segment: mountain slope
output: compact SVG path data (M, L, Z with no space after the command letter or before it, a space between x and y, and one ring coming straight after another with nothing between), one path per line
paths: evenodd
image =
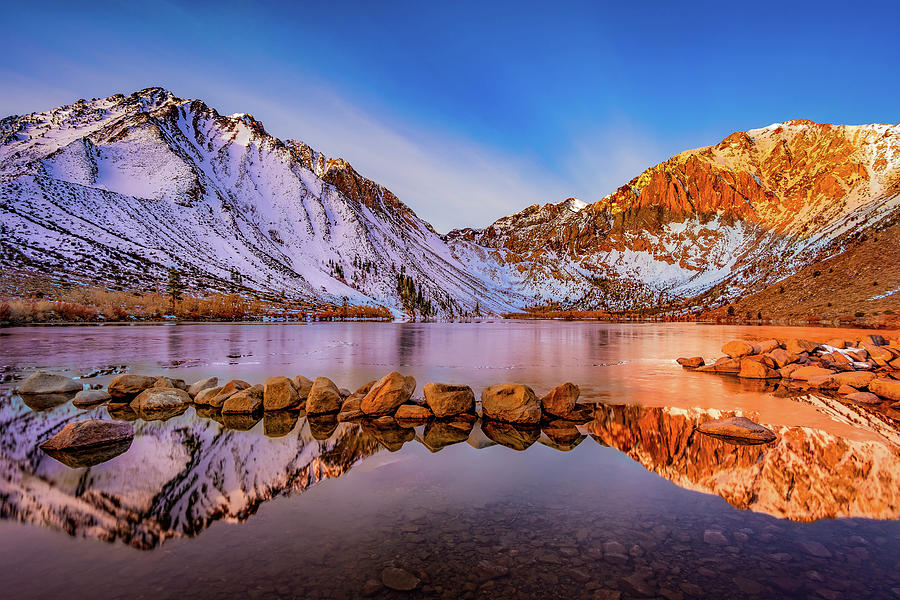
M252 292L340 303L345 296L354 304L381 303L399 313L404 307L396 282L401 271L413 280L423 299L431 302L433 313L448 315L472 311L477 303L489 310L502 310L512 306L488 284L455 261L436 232L386 189L360 176L346 161L327 159L301 142L277 140L249 115L222 116L201 102L181 99L156 87L130 95L82 102L43 113L4 119L0 124L0 213L3 234L0 249L3 263L32 266L61 276L89 273L99 279L138 287L164 279L168 266L180 268L193 288L225 290L235 286Z
M719 144L679 154L651 168L599 202L586 206L573 200L554 205L534 206L499 220L483 230L458 230L450 233L451 243L464 247L473 244L490 248L498 268L514 269L521 275L520 289L538 290L533 301L568 300L569 305L584 308L627 308L693 297L717 285L718 298L733 298L765 286L812 262L841 252L866 235L865 231L886 227L900 215L900 125L834 126L799 120L728 136ZM564 290L563 298L556 297L541 290Z

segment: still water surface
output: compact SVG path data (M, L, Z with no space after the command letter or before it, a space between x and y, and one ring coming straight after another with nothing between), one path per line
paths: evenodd
M74 418L133 418L104 406L83 412L68 403L34 410L10 392L16 381L0 386L0 584L14 597L178 598L231 596L305 598L395 597L550 598L710 597L889 598L900 595L900 438L893 415L813 395L787 396L774 386L682 370L672 359L686 355L718 356L721 344L733 338L798 337L821 340L843 334L836 330L721 327L694 324L496 323L460 324L225 324L5 329L0 332L0 365L18 376L40 366L77 376L124 365L131 372L194 379L210 376L259 382L271 375L327 376L350 390L395 369L419 380L470 384L474 389L509 381L527 383L540 395L566 380L581 386L583 402L595 404L592 420L582 425L554 421L539 431L476 424L471 428L435 423L413 429L382 430L291 413L234 421L194 408L167 421L135 422L137 437L126 453L91 468L68 468L35 447ZM736 446L692 432L697 420L739 411L778 432L779 440L767 446ZM387 566L403 567L423 580L413 593L394 592L372 584ZM86 383L107 383L113 375L87 377Z

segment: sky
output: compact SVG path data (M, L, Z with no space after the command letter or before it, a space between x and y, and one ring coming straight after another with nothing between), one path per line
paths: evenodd
M35 112L89 98L161 86L184 98L199 98L223 114L251 113L277 138L302 140L329 156L346 158L360 173L388 187L439 231L468 226L479 227L532 204L556 203L573 196L594 203L647 168L683 150L717 143L728 134L796 118L843 124L900 122L900 2L763 1L738 3L680 1L528 3L524 2L176 2L1 2L5 21L0 59L0 116Z

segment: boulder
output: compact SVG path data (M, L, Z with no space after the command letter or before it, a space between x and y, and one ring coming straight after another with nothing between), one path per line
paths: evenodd
M810 387L821 389L836 389L840 386L834 382L834 375L830 374L818 374L809 376L806 380Z
M305 400L308 396L314 382L302 375L298 375L291 379L291 381L297 391L298 395L301 400Z
M868 354L868 357L878 365L883 366L895 358L893 353L887 347L879 346L869 343L863 343L863 347Z
M713 366L716 373L738 373L741 368L741 358L731 358L723 357L716 360Z
M575 448L587 437L579 431L575 423L571 421L563 419L559 419L544 423L541 428L542 433L546 436L546 440L542 438L540 441L546 445L560 451L569 451Z
M775 363L776 367L780 369L799 360L799 355L787 351L781 348L778 348L771 351L768 355Z
M789 378L796 380L808 380L810 376L819 375L832 375L833 371L821 367L809 365L811 366L804 366L792 371Z
M863 336L863 342L871 344L875 346L884 346L888 345L887 342L883 336L879 334L870 334Z
M797 363L793 363L787 365L779 370L779 373L783 379L790 379L792 374L803 366Z
M697 426L697 430L705 434L730 440L737 440L747 443L767 443L775 440L777 436L770 430L744 417L732 417L723 419L708 421Z
M365 396L377 382L377 380L372 380L357 389L354 393L360 395L361 398Z
M132 424L116 421L88 419L68 423L62 430L52 437L39 445L42 450L80 450L132 440L134 436L134 430Z
M416 386L416 380L410 376L405 377L396 371L388 374L374 384L361 401L361 410L368 415L376 416L393 414L400 405L406 403L410 398Z
M516 424L491 420L483 420L481 424L481 428L484 434L491 440L497 443L517 451L524 451L540 438L540 428L536 425L520 423Z
M193 400L195 404L200 405L209 405L211 399L215 397L223 388L221 387L213 387L204 389L197 393Z
M335 413L308 415L307 420L312 437L317 440L322 441L329 439L337 428L338 422Z
M749 358L744 358L741 362L741 369L738 376L742 378L757 379L777 379L782 376L775 370L760 361Z
M264 382L263 408L267 411L293 409L299 407L301 400L299 394L291 380L283 376L268 377Z
M900 381L892 379L886 379L878 378L872 380L868 386L869 391L872 393L887 399L895 401L900 401Z
M401 426L394 417L388 416L383 416L379 418L361 422L361 424L364 430L369 434L379 443L391 452L395 452L401 449L404 444L415 439L415 429Z
M106 391L100 390L82 390L76 394L73 400L73 405L80 408L95 406L109 401L111 397Z
M175 388L187 391L187 387L183 379L175 379L163 376L155 377L155 381L153 387L162 388Z
M733 359L742 357L754 354L754 346L744 341L737 340L733 340L722 346L722 352L729 357Z
M558 417L564 418L571 414L575 408L576 403L580 393L579 387L573 383L567 382L554 388L546 395L541 400L541 406L543 411L548 414Z
M787 340L784 347L787 351L795 354L808 353L814 352L821 347L820 345L804 339L795 338Z
M65 394L71 394L82 390L84 386L80 382L71 378L60 375L50 373L42 370L37 370L22 382L17 391L21 395Z
M108 392L114 400L127 401L132 399L145 390L152 387L155 383L155 378L146 376L127 374L123 374L115 377L108 386Z
M776 339L767 339L756 343L754 346L758 346L758 353L768 353L781 348L781 343Z
M220 414L222 426L228 429L239 431L248 431L254 428L260 420L261 412L251 413L223 413Z
M848 347L847 341L841 338L834 338L826 341L825 344L827 346L838 349L843 349Z
M269 411L264 414L263 420L264 424L264 434L268 437L275 438L284 436L291 432L298 421L298 411Z
M748 356L741 359L743 366L743 361L749 360L750 361L754 361L762 364L772 369L776 367L775 361L770 357L766 355L762 354L757 354L755 355Z
M394 416L399 421L403 420L410 421L426 421L434 416L432 412L428 407L416 404L404 404L397 408Z
M845 399L862 404L880 404L883 400L878 396L869 392L856 392L845 396Z
M859 392L859 390L851 386L846 385L842 385L837 389L837 393L843 395L847 395Z
M210 377L198 381L188 387L188 392L193 399L202 391L206 389L214 388L218 386L218 377Z
M190 403L191 399L186 391L175 388L159 388L149 387L136 396L130 404L132 409L145 420L167 418L176 414Z
M483 390L481 396L483 414L485 418L511 423L530 424L536 424L540 422L541 416L541 406L533 391L530 387L520 384L508 383L488 387Z
M437 418L444 418L463 413L475 413L475 396L471 387L461 384L449 384L429 382L423 387L425 402Z
M858 389L865 388L877 377L874 373L866 371L853 371L849 372L838 373L833 376L834 382L838 387L844 385L851 386Z
M680 365L686 368L690 368L695 369L704 366L705 362L703 358L698 356L699 357L682 357L675 360Z
M343 399L335 383L326 377L317 377L310 389L306 402L306 410L308 415L321 415L331 413L337 413L341 408Z
M225 414L250 414L256 412L263 408L264 390L264 386L258 384L237 392L229 397L222 405L222 413Z
M230 396L231 396L239 391L250 388L251 386L248 382L241 380L231 380L224 385L215 396L207 397L209 405L215 408L221 408Z

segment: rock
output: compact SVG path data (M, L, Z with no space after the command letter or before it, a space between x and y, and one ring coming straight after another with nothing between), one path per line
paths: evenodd
M808 380L810 376L817 375L831 375L835 372L825 368L814 366L804 366L790 372L790 378L796 380Z
M229 397L224 403L222 407L222 414L235 413L248 414L257 412L263 408L264 392L264 386L258 384L237 392Z
M209 377L196 382L189 387L187 391L192 398L194 398L202 391L208 389L218 387L218 377Z
M872 380L868 386L869 391L872 393L887 399L895 401L900 401L900 381L892 379L886 379L878 378Z
M132 409L145 420L168 418L187 406L191 401L191 397L185 391L175 388L151 388L144 389L130 404Z
M741 362L741 369L738 376L742 378L759 379L777 379L781 377L778 371L773 369L759 361L748 358L744 358Z
M554 388L546 395L541 400L541 408L547 414L559 417L564 418L572 413L580 393L579 387L574 384L567 382Z
M766 354L774 351L777 349L781 349L781 344L778 340L774 339L768 339L758 342L754 345L759 347L758 353Z
M335 413L326 413L328 414L310 415L307 416L307 422L309 426L310 432L314 439L322 441L329 439L336 429L338 425L337 419Z
M779 374L781 375L782 379L790 379L793 372L803 367L797 363L792 363L794 364L789 364L779 370Z
M502 565L485 560L481 560L475 567L479 577L479 581L483 582L506 576L509 574L509 569Z
M450 384L429 382L423 387L425 402L437 418L451 417L458 414L475 412L475 396L473 390L468 385L458 384Z
M746 342L738 340L727 342L721 349L724 354L733 359L735 358L739 358L750 355L754 353L754 346Z
M47 449L43 450L47 455L71 468L83 468L95 466L116 457L127 451L131 446L133 439L129 438L124 440L103 445L79 449ZM125 425L127 423L118 423Z
M365 396L377 382L377 380L373 380L368 382L356 390L355 394L359 394L361 398Z
M753 361L758 362L770 368L774 369L776 365L773 359L767 355L759 354L755 354L757 355L748 356L741 359L741 363L743 364L743 361Z
M878 334L868 334L863 337L863 343L868 343L879 347L888 345L885 339L882 335Z
M569 451L578 446L585 437L577 428L575 422L564 419L557 419L542 424L541 430L550 442L540 440L547 445L561 451Z
M680 365L686 368L690 368L694 369L705 365L705 360L701 357L682 357L675 360Z
M859 389L868 387L871 382L877 377L873 372L859 371L854 371L852 372L846 372L835 374L832 379L837 386L847 385Z
M830 558L832 554L824 545L816 541L807 540L800 543L801 548L810 555L822 558Z
M410 376L405 377L397 371L388 374L376 382L362 399L360 407L363 412L371 416L377 416L393 414L399 406L407 402L410 398L416 386L416 380Z
M705 531L703 537L705 542L712 545L721 546L726 546L730 543L721 531L711 529Z
M83 390L83 384L71 378L60 375L50 373L42 370L37 370L22 382L17 391L21 395L65 394L69 394Z
M194 403L198 405L208 405L211 399L215 397L223 388L221 387L214 387L201 390L194 398Z
M208 398L208 404L213 407L217 408L221 408L230 396L231 396L239 391L250 388L251 386L248 382L241 380L231 380L224 385L215 396Z
M742 362L740 358L728 358L724 357L717 360L713 366L713 370L718 373L737 373L740 371Z
M895 358L893 353L887 348L869 343L865 343L861 346L866 350L869 358L882 367Z
M842 349L848 347L846 340L839 338L834 338L825 342L825 345L833 348Z
M739 440L752 443L767 443L775 440L777 436L770 430L744 417L732 417L730 418L708 421L697 426L697 430L708 435L734 440Z
M310 389L306 402L306 410L308 415L319 415L331 413L337 413L341 407L343 399L335 383L326 377L317 377Z
M122 422L92 419L69 422L62 430L52 437L40 444L40 448L45 451L56 450L81 450L133 440L134 430L131 424Z
M518 451L524 451L540 438L540 429L537 425L523 424L515 424L499 421L483 420L481 424L481 428L484 434L491 440L502 445Z
M308 396L314 382L307 378L301 375L296 375L291 381L298 394L298 395L301 400L305 400Z
M382 583L387 587L393 590L402 591L410 591L416 588L420 584L420 579L411 573L403 569L392 567L388 567L382 570L381 577Z
M254 428L260 420L261 412L257 411L256 413L221 413L220 417L222 425L228 429L239 431L248 431Z
M187 387L183 379L174 379L163 376L155 377L155 381L153 387L162 388L175 388L187 391Z
M360 406L364 394L357 392L347 397L343 402L341 406L340 411L337 416L338 421L341 422L350 421L365 417L366 415L361 411Z
M845 396L845 399L862 404L879 404L884 400L873 393L867 392L855 392Z
M152 387L155 383L155 378L146 376L127 374L123 374L115 377L108 386L108 392L113 399L118 400L131 400L145 390Z
M483 413L485 418L509 423L536 424L540 422L541 416L541 408L540 404L531 388L521 384L508 383L486 387L481 395Z
M376 595L383 589L384 585L380 581L373 579L368 579L364 584L360 592L363 597L370 597Z
M382 416L382 417L361 422L361 426L367 432L377 441L391 452L395 452L401 449L404 444L414 439L416 431L412 428L400 426L394 417L388 416Z
M415 404L402 404L397 410L394 416L397 420L418 421L426 421L434 416L432 412L428 407Z
M111 397L106 391L100 390L82 390L76 394L73 400L73 405L80 408L95 406L109 401Z
M263 403L263 407L265 411L283 410L296 408L300 405L301 399L291 380L284 376L268 377L264 382Z
M819 349L821 345L802 339L795 338L787 340L784 346L787 351L795 354L812 353Z
M842 385L837 389L837 393L843 395L847 395L859 392L859 390L850 386L846 385Z
M834 381L834 374L818 374L807 377L807 383L811 386L809 387L824 389L835 389L839 386Z

